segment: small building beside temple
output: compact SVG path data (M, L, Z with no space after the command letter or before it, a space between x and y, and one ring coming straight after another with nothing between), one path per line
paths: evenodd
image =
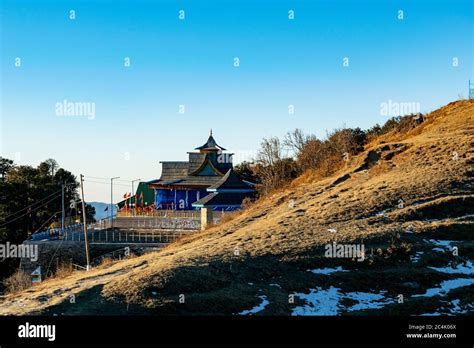
M188 152L188 161L170 161L162 162L162 173L160 179L147 182L150 188L154 189L155 195L155 209L184 210L195 210L205 207L213 210L228 211L238 209L246 197L253 198L255 194L254 184L241 179L233 170L232 153L225 153L226 149L218 145L213 137L211 129L210 136L205 144L196 148L194 152Z
M155 202L154 203L155 198L155 194L154 190L150 188L146 182L139 182L138 186L135 193L132 192L130 196L121 201L117 203L118 209L122 211L123 210L139 208L145 208L153 206Z
M223 210L238 209L241 205L243 200L248 197L253 197L255 192L252 184L240 179L233 169L229 169L227 173L215 184L206 189L208 194L204 197L193 203L192 206L198 208L211 208L214 210Z

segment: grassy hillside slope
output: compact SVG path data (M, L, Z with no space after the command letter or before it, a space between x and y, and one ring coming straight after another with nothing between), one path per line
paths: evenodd
M3 296L0 300L0 314L93 314L236 314L254 308L260 314L385 314L474 313L474 274L471 266L474 253L473 230L474 193L473 189L474 101L462 100L450 104L427 115L427 120L406 134L389 133L372 142L361 155L349 159L345 167L332 177L312 183L308 175L299 178L288 188L261 200L229 222L194 235L159 252L118 262L89 272L78 272L64 279L54 279L18 294ZM332 242L364 244L366 253L364 261L325 257L325 245ZM75 304L69 301L70 294L76 294ZM457 247L457 256L453 254L453 247Z

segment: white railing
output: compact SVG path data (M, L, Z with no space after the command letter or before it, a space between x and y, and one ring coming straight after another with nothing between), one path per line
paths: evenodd
M154 217L173 218L200 218L200 211L190 210L163 210L141 211L137 211L130 209L131 210L117 212L117 217L137 217L150 218Z
M114 227L120 228L137 229L168 229L175 230L200 230L200 218L193 218L159 217L119 217L114 220Z
M116 229L112 230L88 230L88 239L89 243L136 243L140 244L145 243L164 244L176 241L177 240L186 235L197 232L194 230L121 230ZM84 241L84 233L77 232L75 233L71 233L64 236L63 240L80 242Z

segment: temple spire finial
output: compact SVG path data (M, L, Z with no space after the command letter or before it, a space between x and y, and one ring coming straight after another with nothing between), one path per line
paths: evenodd
M211 127L209 137L204 145L203 145L199 147L195 148L195 150L206 151L219 151L217 150L225 151L226 149L218 145L213 137L213 132Z

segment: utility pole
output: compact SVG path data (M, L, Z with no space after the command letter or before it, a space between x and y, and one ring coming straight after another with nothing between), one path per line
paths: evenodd
M132 185L132 192L134 199L135 204L134 208L133 206L131 207L135 209L134 210L136 216L137 199L137 197L134 190L134 183L135 181L139 181L142 179L136 179L131 181Z
M86 250L86 270L89 271L90 269L90 264L89 247L87 231L86 211L85 208L84 194L83 181L84 179L82 174L80 174L81 191L82 199L83 222L84 230L85 252Z
M62 187L62 209L61 226L61 234L64 235L65 215L65 202L64 204L65 196L64 192L65 188L65 184L63 182Z
M119 177L112 177L111 180L111 194L110 209L110 213L111 227L113 230L113 180L121 178Z

